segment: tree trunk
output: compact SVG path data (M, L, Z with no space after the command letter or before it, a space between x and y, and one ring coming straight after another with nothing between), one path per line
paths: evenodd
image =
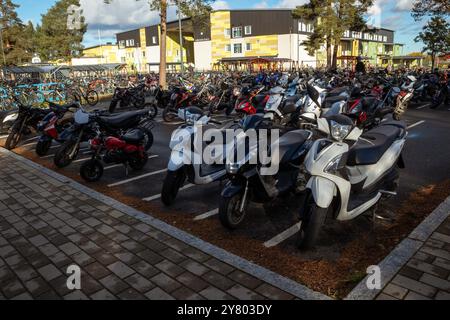
M432 64L431 69L432 73L434 71L435 65L436 54L433 52L431 56L432 60Z
M331 37L327 37L326 43L327 59L327 69L329 69L331 67L332 55L331 41Z
M160 14L161 18L161 25L160 48L160 55L159 76L159 84L165 89L167 88L166 77L166 47L167 25L167 0L161 0L161 10Z
M336 70L337 68L337 59L338 47L340 40L335 40L334 46L333 49L332 63L331 66L332 70Z

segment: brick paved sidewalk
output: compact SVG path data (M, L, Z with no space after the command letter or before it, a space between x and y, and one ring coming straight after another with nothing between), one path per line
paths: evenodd
M431 299L440 300L450 300L450 217L448 217L432 234L424 244L383 290L377 299L382 300L396 300L400 299L409 300L427 300Z
M0 299L266 299L293 299L293 296L174 238L137 219L99 201L9 155L0 153ZM67 265L78 264L82 270L81 282L82 290L70 291L67 287Z

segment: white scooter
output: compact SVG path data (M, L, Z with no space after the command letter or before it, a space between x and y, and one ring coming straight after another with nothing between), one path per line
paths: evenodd
M209 124L216 124L221 125L221 123L213 120L199 108L195 107L189 107L184 109L179 109L178 113L178 117L185 120L185 124L173 132L170 143L171 155L168 165L168 171L162 187L161 199L164 204L168 206L173 204L180 188L184 185L186 178L191 184L203 185L218 181L226 176L225 161L226 145L222 144L214 150L218 152L214 156L213 162L218 164L198 164L203 162L203 154L201 154L204 144L202 141L195 141L200 138L198 130ZM185 143L180 143L183 141L193 141L188 145ZM197 143L201 143L201 148L196 148ZM195 161L195 159L200 159L200 161Z
M375 206L383 195L395 196L399 176L398 168L405 168L401 155L407 136L406 124L402 121L388 120L381 122L379 126L362 134L361 130L353 125L351 119L343 115L333 115L328 117L318 119L317 127L319 131L328 134L329 138L316 140L305 159L305 168L310 177L306 187L307 191L305 202L300 214L301 224L297 243L299 247L305 249L313 247L328 214L339 221L345 221L353 219ZM347 141L357 141L350 148Z

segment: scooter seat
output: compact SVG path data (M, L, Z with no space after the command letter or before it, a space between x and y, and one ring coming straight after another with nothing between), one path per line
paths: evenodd
M382 157L385 153L397 139L404 135L404 130L397 126L391 125L382 125L363 134L357 142L353 145L348 154L347 164L348 166L371 165L376 164Z
M310 134L308 131L302 130L297 130L288 132L282 136L279 140L279 154L280 164L285 164L291 161L293 157L309 138Z
M126 142L130 144L141 144L145 137L143 131L139 129L134 129L129 131L122 136L122 139Z
M334 103L347 100L347 96L339 95L335 96L327 96L324 101L323 104L323 108L330 108Z
M104 116L103 116L99 118L100 122L108 126L115 128L125 128L132 124L130 123L135 123L139 117L143 116L148 113L148 110L140 110L136 111L133 111L121 113L116 115Z

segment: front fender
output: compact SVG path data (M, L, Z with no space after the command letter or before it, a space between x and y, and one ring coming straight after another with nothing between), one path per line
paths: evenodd
M308 182L306 187L311 190L316 204L321 208L328 208L331 204L335 195L337 194L337 190L336 186L334 182L328 179L322 177L314 176Z
M188 155L182 150L178 150L174 149L176 150L172 150L168 165L168 170L172 171L176 171L180 169L184 166L187 165L191 165L192 162Z
M239 183L234 182L228 182L225 186L221 194L222 197L226 198L230 198L238 194L242 193L245 187L244 185Z

